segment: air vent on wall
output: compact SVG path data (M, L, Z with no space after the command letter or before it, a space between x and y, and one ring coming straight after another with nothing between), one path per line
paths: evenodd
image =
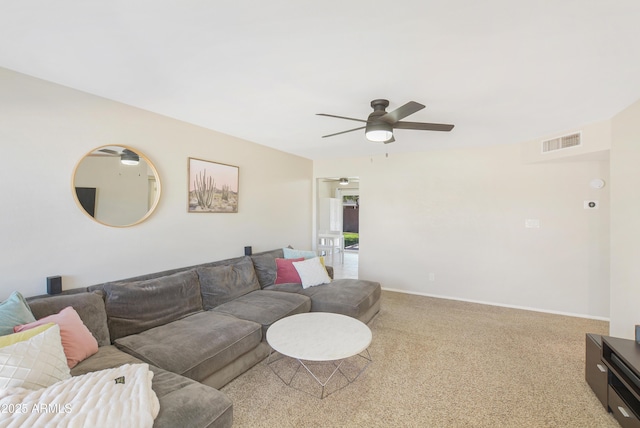
M544 141L542 143L542 152L544 153L564 149L581 145L581 132L571 134L567 135Z

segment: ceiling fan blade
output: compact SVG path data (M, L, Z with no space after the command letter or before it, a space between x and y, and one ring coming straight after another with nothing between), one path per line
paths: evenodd
M329 114L325 114L319 113L321 114L316 114L316 115L343 119L357 121L367 123L368 121L366 120L354 118L347 117L334 115Z
M322 138L325 138L334 136L350 132L364 129L367 127L363 126L361 127L360 127L344 131L327 135L322 136Z
M114 155L119 155L119 153L113 150L109 149L101 149L97 151L103 152L107 154Z
M391 124L394 124L400 120L410 115L415 113L420 110L425 108L425 106L421 104L414 101L411 101L389 113L380 117L379 119Z
M454 127L454 125L446 124L427 123L415 122L397 122L393 124L393 128L398 129L426 130L433 131L443 131L447 132L452 130Z

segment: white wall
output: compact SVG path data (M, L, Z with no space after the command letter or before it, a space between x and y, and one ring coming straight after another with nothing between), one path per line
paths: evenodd
M634 338L634 326L640 323L640 100L617 115L612 120L611 179L612 188L611 195L611 309L610 334L617 337Z
M609 317L609 185L598 191L588 185L593 178L609 179L608 160L564 161L524 164L521 144L480 148L391 155L387 158L382 157L321 161L314 162L314 176L319 177L347 175L360 176L360 278L378 280L385 288L414 293L601 318ZM583 208L583 200L599 199L601 209L588 211ZM525 228L525 219L539 220L540 228Z
M302 248L311 247L312 213L312 162L308 160L215 132L6 70L0 68L0 199L2 206L0 213L0 300L16 289L28 296L45 292L45 276L63 275L63 288L68 289L160 270L242 255L244 246L251 244L256 252L290 244ZM78 209L72 195L71 178L75 165L84 154L101 145L125 145L141 151L156 165L162 185L162 195L156 212L142 224L127 228L112 228L97 224ZM187 214L187 157L192 157L240 166L239 214Z

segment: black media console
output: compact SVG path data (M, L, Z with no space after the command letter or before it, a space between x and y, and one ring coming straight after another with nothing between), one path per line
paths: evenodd
M586 360L585 377L595 394L607 410L612 413L622 427L640 428L640 345L632 340L590 334L586 334Z

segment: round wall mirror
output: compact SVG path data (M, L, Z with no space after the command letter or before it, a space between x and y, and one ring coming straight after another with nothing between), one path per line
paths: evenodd
M85 155L77 164L73 176L72 191L76 202L83 212L99 223L109 226L120 227L133 226L147 219L157 206L161 191L159 176L153 164L140 151L130 147L113 145L98 147Z

